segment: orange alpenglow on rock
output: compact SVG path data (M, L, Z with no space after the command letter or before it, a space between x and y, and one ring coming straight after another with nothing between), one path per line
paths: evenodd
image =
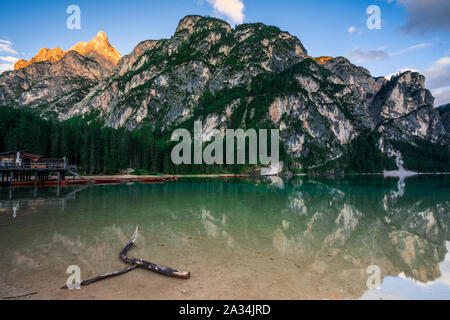
M81 42L76 44L70 49L64 52L61 48L58 47L50 50L46 48L41 49L37 55L28 61L22 59L17 61L14 67L14 70L24 68L34 63L46 61L53 62L57 62L68 52L72 50L76 51L83 56L87 56L92 53L96 53L102 56L107 60L116 65L122 56L109 42L107 35L103 31L99 31L96 37L94 37L90 42Z
M334 59L333 57L323 56L315 58L311 58L318 63L321 64L325 64L326 62Z
M63 50L58 47L53 49L44 48L39 51L37 55L28 61L22 59L17 61L14 67L14 71L19 69L24 68L34 63L46 61L52 62L56 62L60 60L65 54Z
M99 31L96 37L95 37L89 42L82 42L78 43L72 47L69 51L72 50L76 51L82 55L86 56L91 52L96 52L98 53L111 62L116 65L122 56L109 42L107 35L103 31Z

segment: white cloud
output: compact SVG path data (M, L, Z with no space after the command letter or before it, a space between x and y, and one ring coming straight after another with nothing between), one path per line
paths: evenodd
M0 40L0 52L4 52L4 53L16 55L19 54L13 48L12 50L12 45L11 41L5 40Z
M431 43L422 43L408 47L404 49L391 53L389 54L392 56L400 55L403 54L423 49L434 46L437 44L435 43L429 42Z
M448 57L443 57L437 60L433 65L434 69L435 68L445 67L450 65L450 56L446 56Z
M5 56L0 56L0 73L2 73L9 70L13 70L14 68L14 63L19 59L10 55L18 55L17 51L12 48L12 42L8 40L1 40L0 38L0 53L5 53L9 55Z
M347 57L355 63L359 63L379 61L385 60L392 56L396 56L428 48L438 44L435 42L428 42L426 43L421 43L414 45L408 47L394 52L388 52L385 47L381 47L377 49L372 50L364 51L359 47L357 47L352 51L347 54Z
M439 31L450 32L450 1L446 0L388 0L389 3L395 2L404 7L406 12L406 25L402 28L405 33L417 33L421 35L426 34L424 33Z
M0 56L0 61L8 62L13 63L17 62L18 60L18 58L10 56Z
M393 77L398 75L407 71L416 72L421 72L417 69L411 68L403 68L398 71L394 73L390 74L384 77L388 80L389 80Z
M244 12L245 6L242 0L207 0L213 7L216 13L224 15L230 19L235 24L239 24L243 23L245 17Z
M450 103L450 56L445 56L435 61L430 68L422 71L426 78L426 82L427 86L432 92L436 99L435 105L438 106L442 104Z
M13 64L0 64L0 74L6 71L8 71L13 70L14 66Z
M447 88L442 88L434 90L431 91L436 100L435 101L435 105L436 107L450 103L450 87L445 87Z
M352 34L356 31L356 27L352 26L351 25L348 29L348 31L351 35Z
M384 60L389 58L389 54L383 50L381 49L371 50L364 52L364 50L363 52L359 46L352 51L347 54L347 56L352 62L357 63L370 62Z

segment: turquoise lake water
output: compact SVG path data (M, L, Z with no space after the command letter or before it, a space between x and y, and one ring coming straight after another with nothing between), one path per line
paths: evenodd
M450 299L450 176L414 176L403 180L378 176L361 176L342 179L296 178L288 180L277 178L250 180L188 179L162 184L139 184L104 186L38 189L0 189L0 297L38 292L32 299L319 299ZM136 245L130 251L131 256L191 272L193 277L187 281L168 278L143 270L137 270L117 278L103 281L78 290L58 290L66 282L68 265L79 265L83 279L126 267L117 256L134 232L137 225L140 231ZM381 272L379 288L371 289L367 286L369 266L377 266Z

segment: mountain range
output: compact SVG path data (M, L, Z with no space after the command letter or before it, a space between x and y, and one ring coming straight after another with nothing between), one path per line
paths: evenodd
M37 55L28 61L23 59L19 60L15 63L14 70L18 70L38 62L43 62L45 61L54 63L60 60L70 51L75 51L86 57L90 57L96 60L100 63L104 64L104 67L108 69L114 69L114 68L122 57L122 55L110 44L106 34L102 31L99 31L97 35L91 41L78 43L67 51L63 51L61 48L57 47L53 49L44 48L39 51Z
M283 147L292 160L291 166L296 170L334 169L353 156L355 162L367 156L366 151L371 148L390 159L401 157L411 169L421 169L419 163L425 155L433 164L426 169L435 170L435 164L447 164L450 151L450 107L446 106L435 108L433 95L426 89L424 76L410 71L400 73L389 79L372 76L368 70L353 64L344 57L311 57L298 38L273 26L267 26L261 23L239 25L234 28L220 19L198 16L186 16L179 23L171 39L149 40L139 43L130 54L122 56L109 42L105 33L101 32L89 42L77 44L67 51L60 49L43 49L30 61L18 60L14 71L7 71L0 75L0 105L36 111L42 118L63 120L88 116L101 122L104 126L134 130L145 126L165 134L178 127L192 128L193 120L203 120L205 136L214 129L239 128L279 128Z

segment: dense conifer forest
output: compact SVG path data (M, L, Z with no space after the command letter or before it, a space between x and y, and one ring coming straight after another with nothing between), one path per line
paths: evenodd
M136 174L199 174L222 173L250 173L255 171L255 166L223 165L187 165L175 166L171 160L171 151L176 142L170 142L170 134L162 133L147 126L131 131L124 128L117 129L106 127L91 117L78 117L63 121L53 119L45 120L29 110L0 107L0 152L24 150L50 157L67 157L70 164L76 164L80 172L86 174L113 174L129 168L134 169ZM309 173L333 171L346 172L381 172L386 169L395 169L394 160L381 153L376 146L378 137L374 132L363 134L347 146L342 158L327 163L316 170L310 170ZM406 168L426 172L435 171L439 172L450 171L450 152L437 145L417 141L412 145L399 143L394 146L404 154ZM302 172L280 144L280 158L288 168L295 172Z

